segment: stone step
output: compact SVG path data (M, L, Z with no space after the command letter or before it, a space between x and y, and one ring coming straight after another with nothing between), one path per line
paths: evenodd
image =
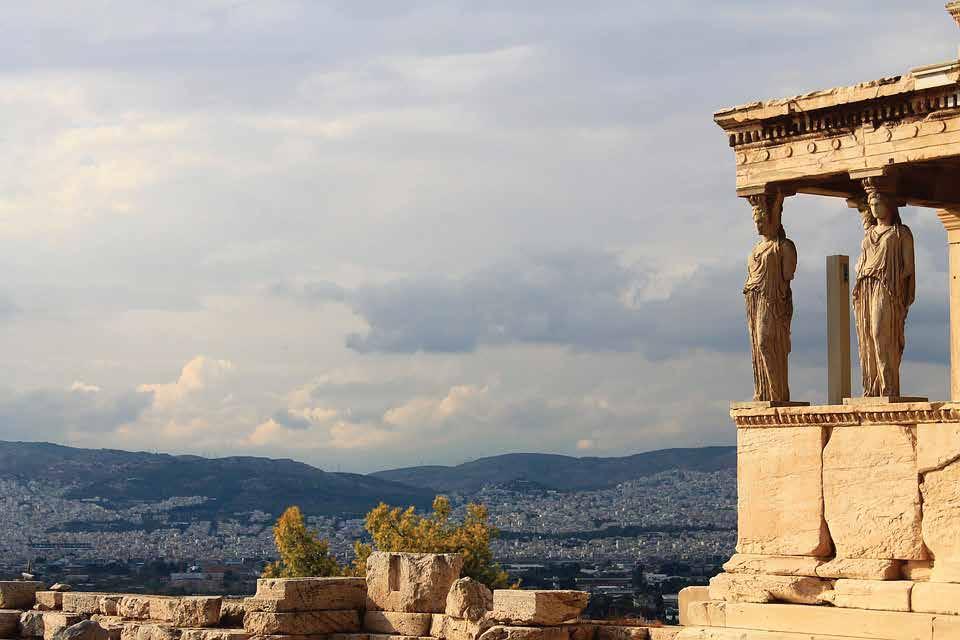
M784 604L762 604L702 601L696 601L688 605L685 618L687 626L802 634L874 640L957 640L960 636L960 616L936 614L839 608L834 607ZM700 636L681 636L679 640L689 640ZM750 640L749 634L735 637ZM717 639L726 639L721 634ZM709 634L703 638L713 638Z

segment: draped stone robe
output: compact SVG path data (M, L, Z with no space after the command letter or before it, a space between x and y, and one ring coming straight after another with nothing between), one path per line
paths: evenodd
M748 260L747 266L748 274L744 289L749 335L751 341L755 391L754 400L788 402L790 398L788 379L788 356L791 350L791 324L793 312L792 292L790 284L796 265L796 249L792 241L785 238L780 238L773 240L761 240L755 247Z
M905 344L905 323L908 310L915 297L915 282L912 233L906 225L895 224L888 226L873 226L866 231L862 244L862 251L857 264L857 279L853 293L853 301L859 346L864 395L868 397L900 396L900 366Z

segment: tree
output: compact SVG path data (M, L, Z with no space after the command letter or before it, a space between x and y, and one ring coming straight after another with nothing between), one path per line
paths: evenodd
M491 588L501 588L507 585L509 576L493 559L490 543L500 532L489 524L489 516L485 505L468 503L466 517L462 523L451 522L452 509L449 500L443 496L437 496L434 501L432 513L424 516L418 515L412 506L406 509L393 508L383 503L368 513L365 520L365 527L373 539L373 546L355 543L356 560L351 571L355 574L362 574L367 558L375 547L378 551L430 553L460 553L464 559L463 575L479 580Z
M287 577L322 577L343 575L343 569L330 554L328 542L319 538L318 533L307 528L299 507L291 506L281 515L273 529L275 543L280 559L266 566L262 576L266 578Z

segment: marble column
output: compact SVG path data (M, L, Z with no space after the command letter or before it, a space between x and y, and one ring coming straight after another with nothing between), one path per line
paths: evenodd
M950 392L952 401L960 401L960 208L951 210L938 210L937 214L946 229L949 249L949 284L951 377Z

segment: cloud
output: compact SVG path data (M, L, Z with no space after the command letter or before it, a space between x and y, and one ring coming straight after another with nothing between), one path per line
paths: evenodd
M68 390L41 389L28 391L0 390L0 433L5 440L19 439L30 440L40 439L75 443L83 441L87 437L93 437L104 445L108 444L108 434L126 424L136 421L150 407L151 395L132 391L104 392L94 385L84 385L83 388L72 388Z
M194 358L184 365L177 380L170 383L148 384L142 384L138 387L138 391L153 394L153 407L159 410L167 410L172 409L191 396L206 389L212 385L217 384L233 371L234 367L233 363L228 360L215 360L201 355Z
M93 393L97 393L103 390L96 385L92 385L79 381L74 381L70 387L69 390L73 392Z
M770 2L677 0L657 9L635 2L323 2L247 3L214 0L200 3L111 3L111 22L81 8L19 3L4 12L9 35L0 42L0 114L8 123L0 163L0 266L5 278L0 303L0 406L6 434L90 445L212 454L280 455L360 471L524 449L605 455L669 446L731 441L726 401L749 397L751 381L742 303L743 261L755 239L748 206L733 194L734 161L710 113L726 105L866 80L955 56L955 27L939 6L864 0L809 2L795 10ZM839 199L796 197L788 201L785 223L800 251L791 377L796 397L815 400L825 388L823 256L859 251L858 218ZM917 238L920 291L910 314L904 380L911 393L943 396L947 376L946 243L932 211L904 212ZM870 28L871 39L848 37L851 20Z
M473 385L458 385L451 388L443 398L421 397L414 398L399 406L390 409L383 415L383 423L399 428L433 425L439 425L456 416L478 402L487 394L489 387Z

